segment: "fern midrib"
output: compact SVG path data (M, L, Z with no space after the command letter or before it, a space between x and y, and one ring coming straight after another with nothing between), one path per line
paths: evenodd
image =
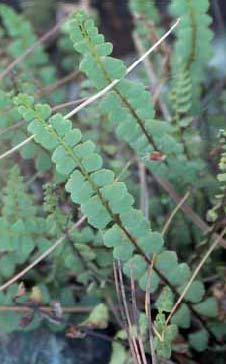
M188 2L190 16L191 20L192 36L192 47L190 55L187 62L186 68L190 70L191 66L195 59L196 46L197 32L197 24L196 24L194 11L192 6L192 2L191 0L187 0Z
M51 132L54 137L58 140L59 144L63 146L69 155L79 166L81 172L91 185L94 191L95 191L104 207L105 207L111 217L113 222L119 226L120 228L126 235L137 250L148 264L152 263L151 262L151 258L150 260L148 257L139 246L136 241L136 240L128 231L123 225L119 215L115 215L111 210L108 203L104 198L101 193L98 186L94 183L87 172L82 165L80 161L76 156L72 149L71 149L57 133L54 129L48 127L48 131ZM179 293L176 290L162 273L158 271L158 270L155 266L154 268L160 277L164 282L170 286L170 287L178 297ZM40 118L38 114L37 113L37 117L44 127L46 128L46 123Z
M175 115L173 119L172 118L172 122L174 125L175 123L179 133L179 137L182 144L183 145L184 153L188 160L190 160L192 159L189 152L188 148L186 144L186 141L184 137L184 133L185 129L180 125L180 114L178 110L179 110L179 102L177 88L176 88L174 93L175 97L174 104L175 102L174 110L175 108Z
M149 134L145 127L143 123L143 121L138 115L135 110L125 97L121 94L120 89L119 91L116 85L113 89L120 99L130 112L133 117L137 122L146 138L147 138L149 145L150 143L157 152L158 148L153 139ZM80 29L84 37L87 41L87 44L89 48L92 55L99 66L106 80L109 84L113 82L106 70L101 59L98 55L93 45L89 36L84 27L80 26Z
M113 222L124 232L135 248L143 257L146 261L147 263L151 263L149 259L144 252L139 246L136 241L136 240L123 225L119 215L114 214L111 209L108 202L105 200L99 188L93 181L90 177L89 173L85 170L80 160L73 151L64 141L57 133L54 129L50 128L49 127L48 131L51 132L54 137L58 140L59 144L63 146L67 152L68 154L75 162L78 165L81 172L86 179L88 181L99 198L102 204L105 208L111 217L112 221ZM44 127L46 127L46 125L43 121L39 116L37 113L37 117Z

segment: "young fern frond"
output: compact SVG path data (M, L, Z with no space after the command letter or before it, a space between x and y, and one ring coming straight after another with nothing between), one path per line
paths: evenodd
M136 14L144 17L148 19L152 19L154 23L155 21L157 24L160 20L160 18L157 7L156 8L154 0L130 0L129 5L132 12Z
M189 72L182 64L178 64L177 70L173 76L172 89L171 94L172 108L174 112L173 118L172 122L176 124L178 128L186 128L192 121L192 117L184 117L184 115L189 115L192 105L192 86Z
M62 235L65 230L65 228L70 220L70 215L68 216L67 217L65 213L64 215L58 205L59 203L57 195L55 191L55 187L53 184L47 183L44 187L44 202L43 207L45 212L47 213L47 217L46 222L49 227L49 232L54 236L58 237Z
M179 62L177 61L184 63L185 68L190 74L192 85L192 96L193 106L197 104L197 97L200 93L200 84L203 80L205 67L211 56L212 52L211 41L213 37L213 32L208 28L212 21L211 17L207 13L209 6L209 0L173 0L170 7L172 15L181 19L180 23L176 31L177 41L176 39L174 54L172 61L172 67L175 71Z
M154 3L154 1L150 0L130 0L129 3L130 10L134 18L135 23L136 27L136 31L143 43L145 49L148 49L153 41L155 41L156 35L156 31L155 26L158 26L160 21L160 17L157 9Z
M184 152L188 160L192 159L191 158L190 153L187 147L186 140L189 139L185 137L186 128L192 123L193 118L189 115L192 105L192 85L190 77L190 74L183 64L178 61L178 66L175 71L175 75L173 75L172 89L170 97L172 103L173 115L172 122L175 127L178 138L183 146Z
M2 254L0 260L0 279L11 276L14 273L16 266L25 262L29 259L30 254L38 244L38 240L46 233L44 220L40 217L37 216L37 212L31 197L25 190L25 188L18 166L14 166L11 170L8 178L8 182L3 192L1 215L0 221L1 239L1 252Z
M10 61L16 59L31 46L33 45L37 38L33 29L29 21L24 16L17 13L9 6L1 4L0 7L0 18L4 26L2 38L2 42L5 43L5 49L6 53L0 63L0 71L6 67ZM10 85L10 78L14 79L15 84L19 87L21 92L35 92L34 84L38 87L47 85L56 81L56 75L55 68L49 63L49 59L42 45L35 48L28 58L21 62L14 71L12 75L2 81L2 83L7 89ZM57 99L61 98L62 92L57 91L52 96ZM17 82L19 77L20 83ZM15 78L15 74L17 74L17 78Z
M224 129L220 131L219 136L219 141L221 146L221 150L222 150L220 159L219 164L219 172L217 176L217 177L219 184L219 188L220 190L216 197L217 201L216 205L208 212L209 218L214 222L215 222L220 218L219 214L224 215L226 212L226 132Z

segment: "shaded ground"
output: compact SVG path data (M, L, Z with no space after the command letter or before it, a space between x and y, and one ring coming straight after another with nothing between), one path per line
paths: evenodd
M81 339L75 339L65 338L65 335L52 332L46 328L42 328L33 332L23 333L20 332L5 336L0 333L0 363L3 364L108 364L111 351L111 344L108 342L98 338L92 337L88 337Z

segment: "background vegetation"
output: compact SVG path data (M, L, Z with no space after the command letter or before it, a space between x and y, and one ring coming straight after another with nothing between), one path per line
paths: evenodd
M102 335L103 340L112 340L111 364L118 363L166 362L170 359L174 363L224 362L226 329L225 312L226 185L225 72L218 61L208 0L173 0L163 10L149 0L130 0L128 4L133 29L129 36L135 51L132 57L118 57L118 53L98 30L98 12L86 1L73 5L60 5L58 9L58 23L54 24L53 4L48 3L49 12L41 9L48 2L39 3L40 17L28 7L23 13L17 13L7 5L0 5L1 28L0 83L1 194L0 245L0 330L7 333L20 330L33 330L44 324L54 330L65 331L67 336L81 340L85 335ZM46 22L43 13L52 21L52 27L37 38L37 34ZM172 22L174 26L149 55L145 53L166 33ZM139 67L135 67L134 59L139 59ZM100 332L111 327L107 335Z

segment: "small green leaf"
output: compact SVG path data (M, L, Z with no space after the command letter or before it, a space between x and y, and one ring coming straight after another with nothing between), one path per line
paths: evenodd
M156 268L160 271L167 277L177 265L177 256L175 252L171 251L165 250L157 256L156 263Z
M51 150L55 148L57 146L58 142L56 138L49 132L46 129L42 124L42 123L36 120L33 120L28 126L28 131L33 134L35 134L35 140L39 143L45 148Z
M198 281L193 281L188 291L185 296L185 299L193 303L197 303L201 301L205 292L205 290L202 282Z
M60 145L55 150L52 156L52 159L55 164L56 164L56 168L58 172L64 175L68 175L77 165L74 159L72 159L72 157L68 155L68 153L64 148L64 147Z
M78 158L83 158L95 151L95 144L91 141L89 140L74 147L74 152Z
M47 120L50 116L52 112L52 111L49 105L45 104L36 104L35 107L35 109L40 116L43 120Z
M80 142L80 141L82 137L81 131L78 129L74 129L66 133L64 138L64 142L71 147L73 147Z
M143 236L150 231L150 226L148 222L141 211L134 209L130 209L130 211L121 214L120 217L124 226L128 229L128 230L135 238L139 238Z
M139 255L136 255L136 254L124 264L123 269L124 273L129 277L131 276L131 272L132 272L136 280L139 280L142 276L146 270L147 266L147 264L144 259L144 258Z
M193 307L195 310L197 312L202 315L212 318L217 317L218 311L217 302L215 298L213 297L209 297L211 298L208 298L204 301L197 304L193 305Z
M83 158L82 163L84 167L88 172L92 172L97 170L101 168L103 163L102 158L96 153L91 153Z
M106 305L102 303L101 303L94 307L94 308L88 317L83 323L86 327L87 325L96 328L102 329L106 328L108 324L109 316L108 309Z
M124 261L128 261L132 256L134 251L134 247L133 246L129 241L123 240L121 244L117 246L113 249L113 255L115 259L118 259Z
M114 180L114 173L110 170L104 169L100 169L102 170L92 173L91 177L93 181L96 185L100 187L111 184Z
M176 286L180 286L186 283L189 279L191 275L191 272L189 267L186 263L183 263L176 265L176 267L172 269L172 271L168 273L167 279L174 285Z
M150 284L150 292L153 293L156 291L159 285L160 280L158 276L155 272L156 271L152 271L151 275ZM147 281L149 277L148 276L148 272L145 272L141 278L139 280L139 284L140 288L144 291L146 291L147 287Z
M164 287L161 293L156 302L156 306L160 312L161 311L170 312L173 306L174 297L172 292L170 288L168 287Z
M111 220L111 216L110 216L108 211L107 210L102 204L97 196L91 197L88 201L81 205L81 209L83 213L87 216L90 223L90 224L99 229L104 229L106 226Z
M146 235L138 239L138 244L143 251L144 251L146 255L151 255L154 253L159 253L161 250L164 244L164 241L161 234L156 232L150 232Z
M192 348L193 348L197 351L200 352L204 351L207 347L208 345L208 341L209 337L207 331L203 329L204 330L201 330L189 335L189 342Z
M186 304L182 304L173 316L171 320L171 324L172 323L182 328L188 328L190 327L191 319L191 314L190 310L187 306Z
M104 234L103 239L104 239L104 243L107 247L111 248L120 245L123 240L123 233L121 229L115 224L115 225L107 230Z
M72 126L70 121L69 120L65 120L62 115L58 113L59 114L56 114L50 118L50 123L55 130L59 136L65 136L65 134L71 131Z

